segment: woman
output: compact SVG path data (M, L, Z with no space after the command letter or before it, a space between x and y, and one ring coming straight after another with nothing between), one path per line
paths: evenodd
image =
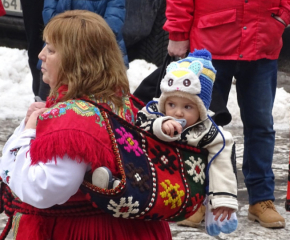
M26 118L15 131L4 147L0 169L2 179L12 190L14 198L11 205L6 203L5 213L13 214L13 231L15 240L65 239L72 240L115 239L171 239L168 223L164 222L130 220L115 218L94 208L79 189L86 173L100 166L107 166L113 173L118 175L117 167L110 140L104 124L104 120L98 108L85 100L96 102L110 109L124 119L133 123L134 117L131 104L128 97L129 87L125 66L123 62L122 55L111 29L99 15L88 11L76 10L59 14L50 21L45 28L43 36L46 45L39 55L42 65L43 80L51 86L51 92L45 107L39 103L35 103L29 108ZM6 202L13 197L6 190L4 197Z

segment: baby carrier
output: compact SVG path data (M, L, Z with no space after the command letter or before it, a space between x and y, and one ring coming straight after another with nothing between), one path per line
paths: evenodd
M175 143L167 143L163 142L151 134L137 127L130 124L101 105L97 105L106 123L107 131L109 132L114 151L117 161L119 170L122 176L120 184L115 189L102 189L96 186L92 185L90 175L85 179L80 188L86 195L93 205L114 216L119 217L133 219L179 221L185 219L195 213L204 200L205 192L205 175L207 163L207 152L206 150Z

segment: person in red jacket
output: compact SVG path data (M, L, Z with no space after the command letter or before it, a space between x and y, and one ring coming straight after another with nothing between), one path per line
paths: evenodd
M244 129L244 152L242 168L249 197L248 219L260 222L263 227L285 227L285 220L276 210L274 204L274 175L271 167L275 141L275 132L273 128L273 121L272 110L275 96L277 81L277 61L282 45L282 34L285 28L290 22L290 0L271 0L267 1L249 0L238 0L234 1L228 0L221 1L201 0L185 0L181 1L167 0L166 16L167 20L163 29L169 32L169 38L168 51L171 56L185 57L187 51L204 48L212 52L213 64L217 71L216 79L214 85L214 90L222 94L223 99L227 103L233 77L236 78L237 97Z
M5 10L3 6L2 1L0 1L0 16L2 16L6 14Z

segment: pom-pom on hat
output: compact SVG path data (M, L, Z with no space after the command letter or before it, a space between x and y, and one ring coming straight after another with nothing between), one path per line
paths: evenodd
M199 109L201 121L207 119L207 111L210 105L213 84L215 79L216 71L211 62L212 58L210 52L205 49L202 50L196 50L188 55L187 57L178 61L170 63L167 67L165 75L161 82L160 88L162 93L159 99L159 110L163 113L165 113L165 102L168 97L173 96L183 97L188 99L195 103Z

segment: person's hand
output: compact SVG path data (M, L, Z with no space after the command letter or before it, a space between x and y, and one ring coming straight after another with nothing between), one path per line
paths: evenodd
M23 130L30 129L36 129L36 124L38 116L42 114L43 112L47 110L47 108L42 108L40 109L39 109L35 111L34 111L31 113L29 118L25 126L25 129Z
M172 56L184 58L186 57L186 52L190 50L189 45L189 40L181 41L177 41L169 40L168 48L168 52L170 56Z
M165 134L171 136L169 137L173 137L175 132L177 131L180 134L182 132L182 128L181 124L177 122L174 120L168 120L162 123L162 130Z
M25 119L25 126L31 114L35 111L36 111L45 107L45 103L43 102L36 102L32 103L28 109Z
M227 207L219 207L213 210L211 211L213 211L213 215L215 216L214 220L217 221L220 216L222 215L221 219L220 220L221 222L225 220L227 216L227 220L229 220L230 219L232 214L234 211L235 210Z

